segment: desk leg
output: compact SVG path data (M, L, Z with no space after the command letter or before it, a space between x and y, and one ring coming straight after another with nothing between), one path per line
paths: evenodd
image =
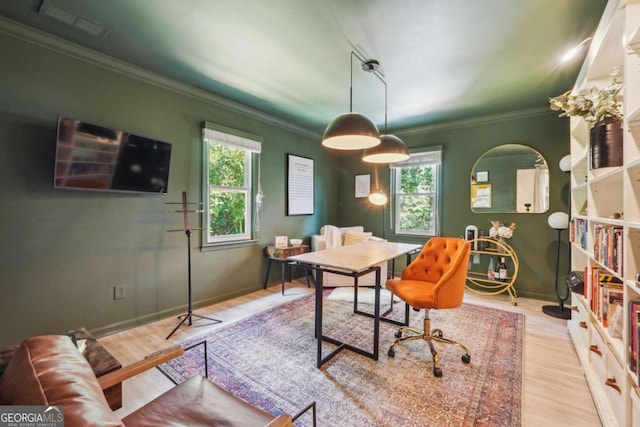
M268 262L266 274L264 282L263 289L265 289L267 288L268 280L270 273L272 258L268 257Z
M284 259L281 263L281 278L282 292L281 290L282 295L284 295L285 285L285 272L287 268L288 264L289 263L285 260Z
M319 271L316 278L316 283L315 320L315 334L317 341L317 368L320 368L322 364L322 315L323 300L322 302L323 294L323 275L321 271Z
M381 269L378 267L375 272L376 276L375 282L376 284L375 288L374 323L374 339L373 360L378 361L379 345L380 316L380 307L381 273Z

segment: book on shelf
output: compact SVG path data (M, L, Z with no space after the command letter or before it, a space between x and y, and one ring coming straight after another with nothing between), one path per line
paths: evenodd
M630 301L628 304L628 328L627 347L629 366L630 370L638 375L638 358L640 343L640 301ZM640 375L639 378L639 386L640 384Z
M570 226L570 241L584 250L588 249L587 248L588 220L580 218L572 218Z

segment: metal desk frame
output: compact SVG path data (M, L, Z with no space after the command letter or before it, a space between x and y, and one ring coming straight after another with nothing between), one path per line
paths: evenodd
M380 306L381 274L379 266L373 266L361 271L343 271L324 267L317 264L311 264L296 260L301 266L321 272L333 273L353 277L354 279L354 304L353 313L372 318L374 322L373 341L373 351L366 350L325 335L322 332L323 318L323 274L317 274L316 280L315 305L315 336L317 339L317 350L316 367L319 368L343 350L347 349L377 361L379 354L379 339L380 321L402 326L406 325L406 316L404 322L382 317L380 313ZM376 280L376 284L374 294L374 313L363 312L357 308L358 278L375 270ZM323 358L322 355L322 342L325 341L331 343L337 346L334 350ZM423 246L419 246L396 256L406 255L407 259L407 266L410 262L413 255L421 250Z

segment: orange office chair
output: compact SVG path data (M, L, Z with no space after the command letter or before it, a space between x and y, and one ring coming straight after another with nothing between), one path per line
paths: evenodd
M397 339L393 342L388 351L388 357L395 357L395 345L402 341L422 339L428 342L433 358L433 375L440 378L442 374L439 362L439 356L433 345L433 341L459 346L465 353L462 357L462 362L469 364L471 357L467 348L461 344L443 337L442 330L438 329L431 330L429 309L446 309L458 307L462 304L464 293L470 250L470 243L464 239L436 237L429 240L418 255L403 271L401 279L390 279L386 281L386 289L401 299L406 302L405 317L405 326L400 327L395 335ZM409 326L409 305L415 310L425 309L423 330L416 329ZM402 337L403 332L410 332L413 334Z

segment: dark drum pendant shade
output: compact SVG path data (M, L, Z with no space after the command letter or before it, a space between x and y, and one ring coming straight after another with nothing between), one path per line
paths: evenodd
M589 162L589 167L591 170L605 167L614 167L623 165L623 145L622 120L612 120L603 122L597 123L591 128L590 133Z
M342 114L333 119L327 127L323 136L322 145L332 149L345 150L360 150L376 146L380 143L380 135L377 127L372 121L362 114L350 112Z
M394 135L382 135L380 138L381 143L375 147L367 149L364 151L362 160L370 163L392 163L402 161L409 158L409 151L407 147L401 139Z

